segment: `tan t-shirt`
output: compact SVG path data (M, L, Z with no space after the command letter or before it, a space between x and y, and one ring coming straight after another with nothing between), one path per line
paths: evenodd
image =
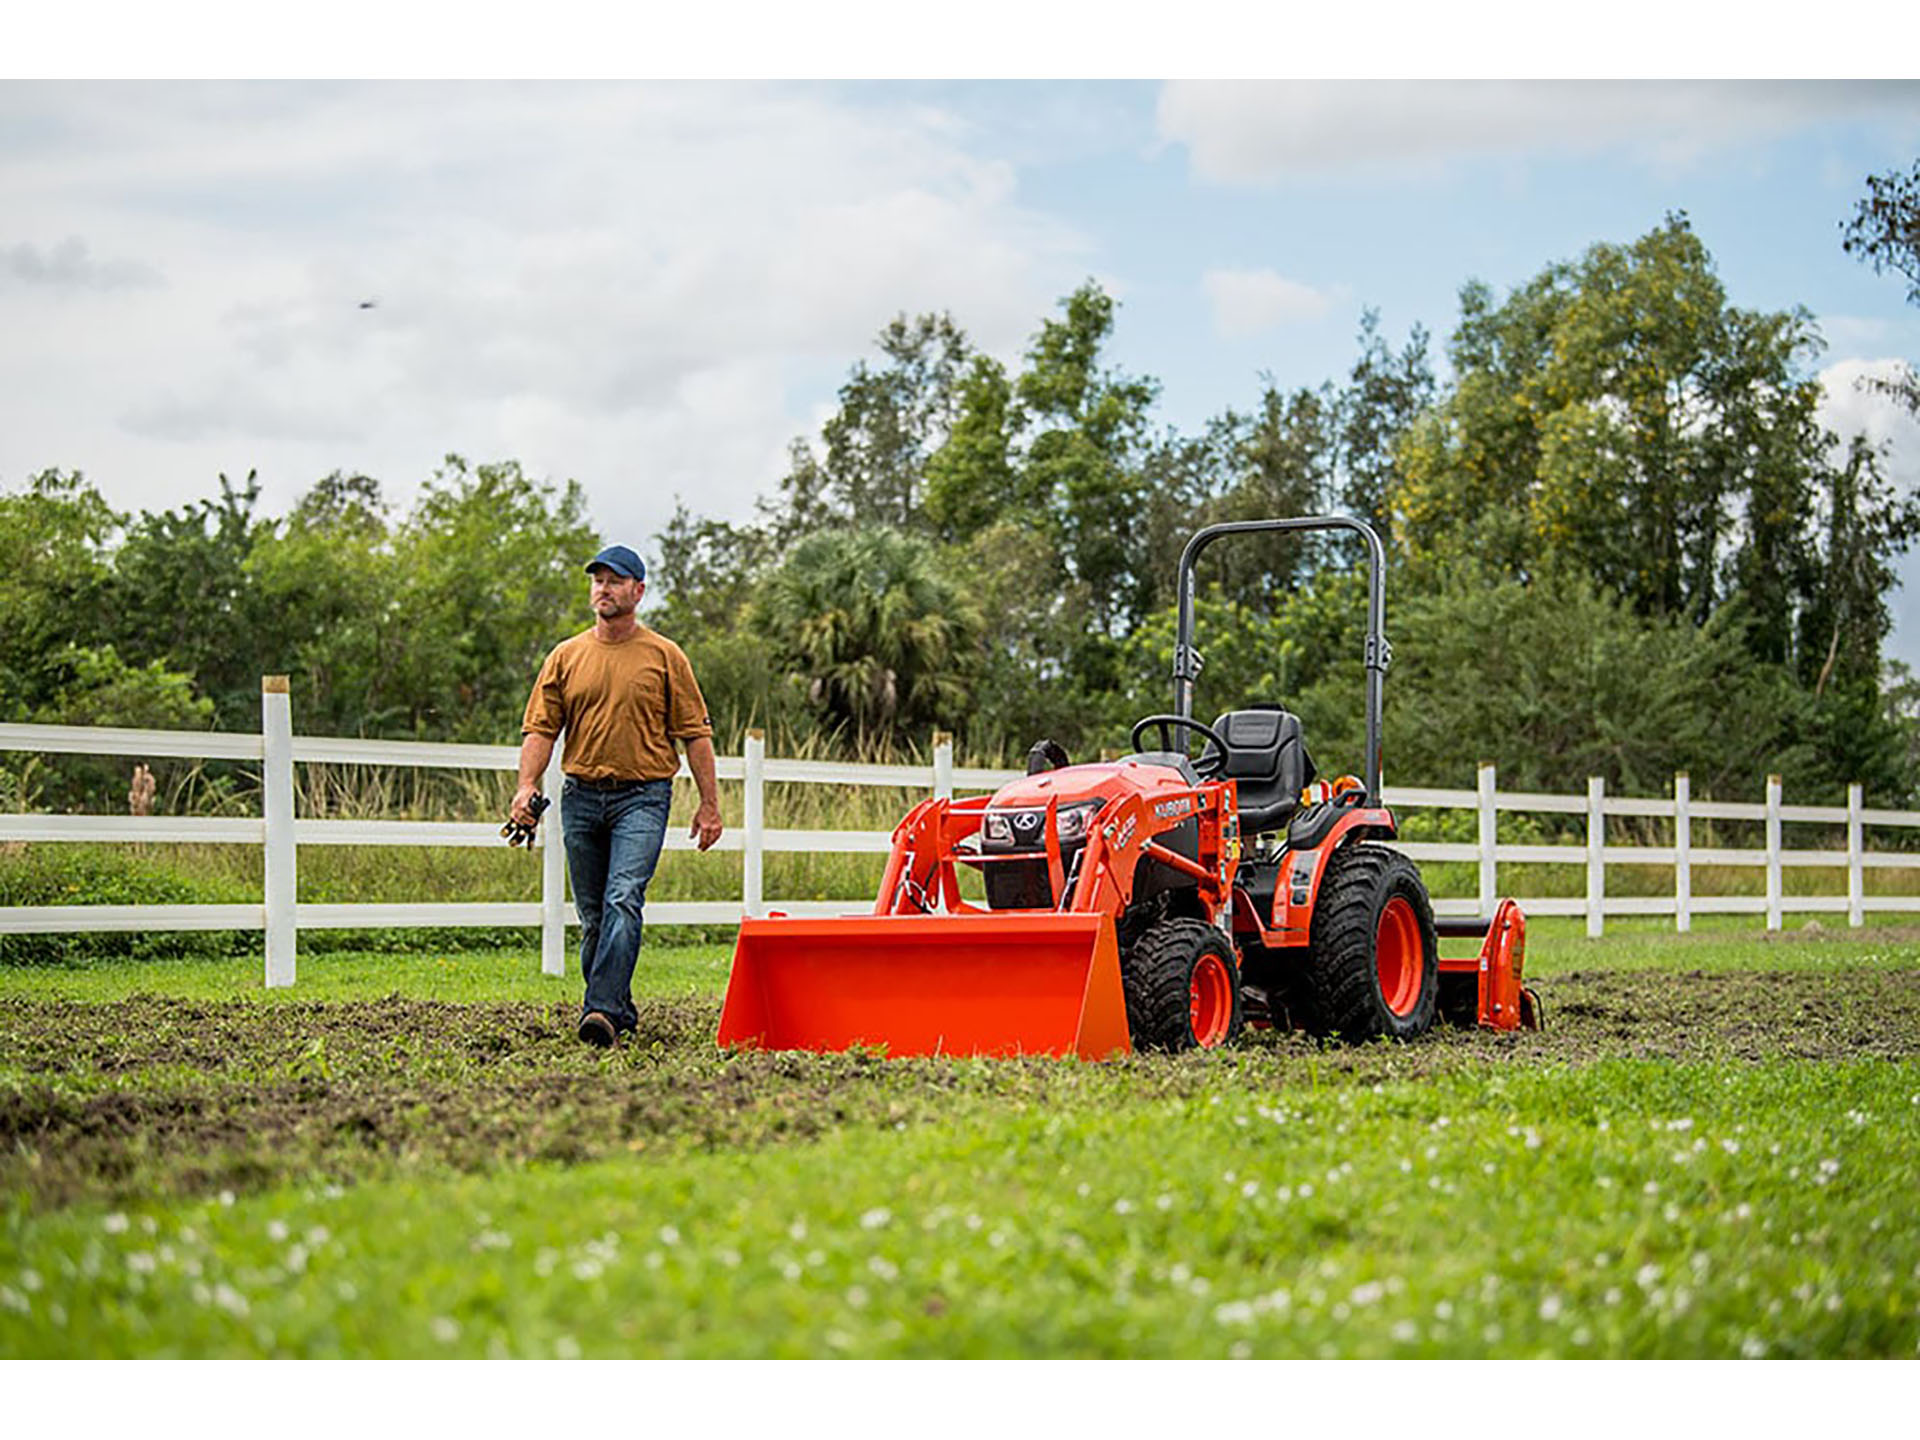
M547 657L536 680L523 718L523 732L555 737L565 731L564 771L584 779L656 779L673 777L680 765L672 742L712 736L707 708L686 656L674 642L641 625L629 638L618 642L603 641L590 629L560 643Z

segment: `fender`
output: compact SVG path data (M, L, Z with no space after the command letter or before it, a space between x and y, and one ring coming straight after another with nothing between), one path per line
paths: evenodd
M1393 839L1397 834L1397 824L1388 808L1357 806L1348 809L1317 844L1307 849L1289 849L1282 853L1271 915L1262 919L1258 942L1270 949L1303 947L1310 943L1311 920L1330 857L1343 846L1369 839Z

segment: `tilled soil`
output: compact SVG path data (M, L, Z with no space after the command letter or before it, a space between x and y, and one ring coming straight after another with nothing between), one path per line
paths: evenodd
M1920 971L1841 969L1811 973L1574 972L1538 982L1548 1029L1511 1035L1444 1028L1411 1045L1324 1046L1301 1035L1254 1031L1228 1050L1188 1056L1139 1056L1096 1067L1047 1061L884 1060L873 1054L725 1053L716 1048L717 999L643 1003L638 1035L609 1055L579 1044L568 1006L450 1005L396 996L373 1002L203 1002L140 995L116 1004L0 1000L0 1190L41 1208L84 1200L251 1189L303 1178L343 1183L383 1173L577 1162L652 1147L736 1148L806 1139L837 1127L933 1123L967 1106L1030 1107L1097 1098L1109 1104L1206 1094L1222 1085L1356 1084L1624 1059L1823 1062L1920 1056Z

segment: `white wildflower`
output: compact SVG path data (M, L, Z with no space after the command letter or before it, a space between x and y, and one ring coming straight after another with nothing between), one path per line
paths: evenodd
M114 1212L107 1215L103 1221L103 1229L110 1234L118 1234L126 1232L129 1226L128 1216L119 1212Z
M887 1226L892 1221L892 1211L886 1207L876 1207L863 1213L859 1220L863 1229L874 1230Z
M869 1258L868 1270L883 1281L891 1281L898 1278L899 1270L897 1266L883 1257L877 1255Z
M1552 1322L1557 1321L1561 1314L1563 1302L1557 1294L1549 1293L1541 1299L1538 1309L1539 1318L1545 1321Z
M460 1327L456 1321L446 1316L437 1316L430 1321L429 1327L432 1337L441 1344L453 1344L460 1336Z
M671 1224L667 1224L659 1227L658 1236L661 1243L670 1247L678 1244L681 1237L676 1227Z
M283 1221L276 1219L269 1222L265 1228L269 1239L277 1243L285 1241L289 1233L288 1228Z

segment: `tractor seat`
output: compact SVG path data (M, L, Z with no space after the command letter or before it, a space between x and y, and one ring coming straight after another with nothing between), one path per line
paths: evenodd
M1307 751L1298 717L1276 705L1262 705L1223 714L1211 726L1227 745L1226 763L1220 777L1237 781L1238 813L1243 834L1250 837L1282 827L1297 809L1301 790L1315 779L1317 771ZM1210 741L1201 761L1215 750Z

